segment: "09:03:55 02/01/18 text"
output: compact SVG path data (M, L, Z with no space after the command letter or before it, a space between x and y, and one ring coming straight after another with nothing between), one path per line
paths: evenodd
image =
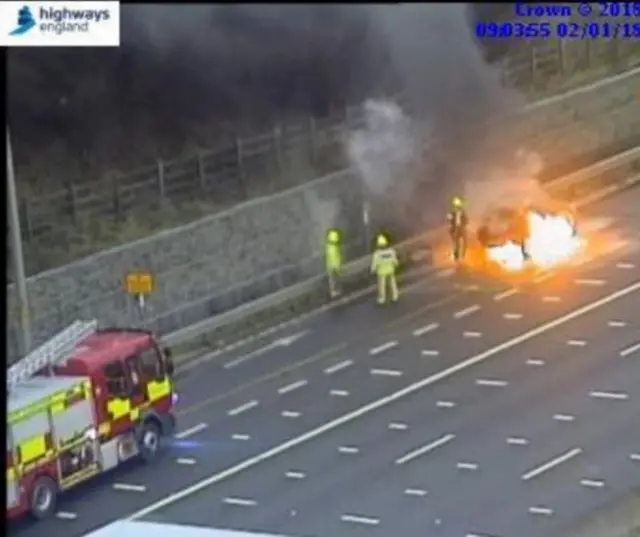
M563 22L551 23L547 22L539 23L533 22L529 23L517 22L478 22L475 27L475 34L478 39L551 39L584 40L599 39L603 40L616 39L640 39L640 22L625 22L584 21L580 22Z

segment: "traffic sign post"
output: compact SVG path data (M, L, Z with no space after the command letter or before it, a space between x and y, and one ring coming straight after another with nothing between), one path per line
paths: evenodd
M135 271L127 274L125 280L125 286L126 292L136 300L141 310L144 310L147 297L152 294L155 286L155 281L153 275L147 271Z

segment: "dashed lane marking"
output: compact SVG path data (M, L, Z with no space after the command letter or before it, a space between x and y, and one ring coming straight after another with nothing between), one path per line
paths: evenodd
M567 345L577 347L583 347L587 345L587 342L583 340L569 340L567 343Z
M640 461L640 453L634 453L629 456L630 460L638 462Z
M286 410L281 412L281 416L287 418L293 418L293 419L297 418L301 416L301 413L296 411L290 411Z
M455 435L451 434L446 434L438 439L426 445L409 452L396 460L395 463L399 465L407 463L440 447L450 442L455 439Z
M423 335L433 331L439 328L439 323L431 323L429 324L424 326L413 331L413 335L416 337L419 337Z
M355 454L359 452L359 448L352 446L341 446L338 448L338 452L344 454Z
M290 479L303 479L307 476L302 472L298 471L287 471L284 476Z
M555 414L553 417L554 420L564 422L571 422L575 420L575 416L567 414Z
M482 334L481 332L471 331L465 331L462 335L466 338L479 338L483 335Z
M190 458L180 458L176 459L177 464L184 465L196 465L197 463L196 459Z
M217 472L167 496L129 515L125 520L137 520L164 507L175 503L200 491L282 454L295 447L306 443L320 436L401 399L485 361L503 352L507 351L578 318L582 317L628 295L640 291L640 281L630 285L536 327L486 350L471 356L445 369L411 384L377 400L373 401L280 444L266 450L222 471Z
M603 480L599 480L584 479L580 481L580 485L584 487L591 488L603 488L605 484Z
M521 437L508 437L506 440L507 444L512 445L517 445L521 446L524 445L528 445L529 441L525 438Z
M369 374L376 376L387 376L398 377L403 375L403 372L398 370L384 369L371 369Z
M78 517L77 513L61 511L57 512L55 516L60 519L67 520L74 520Z
M508 384L508 382L503 380L491 379L478 379L474 382L479 386L492 387L506 387Z
M254 500L246 498L232 497L226 497L221 501L225 504L229 505L245 507L250 507L255 506L259 503Z
M553 510L547 507L541 506L531 506L533 507L529 507L528 511L530 514L539 515L550 516L553 514Z
M395 341L390 341L377 347L373 348L369 351L370 355L377 355L387 351L397 346L399 342Z
M475 463L464 462L460 462L456 464L456 468L460 470L476 471L479 467L479 465Z
M620 356L624 358L625 357L629 356L640 350L640 343L637 343L620 351Z
M113 489L122 491L135 492L146 492L146 486L142 485L129 484L125 483L113 483Z
M482 308L479 304L474 304L474 305L456 312L454 313L453 317L456 319L461 319L478 311Z
M505 299L518 293L519 291L518 289L514 288L512 288L497 294L493 297L494 301L501 301Z
M398 422L392 422L388 424L388 429L393 430L406 430L408 429L408 425L404 423Z
M606 280L600 279L579 279L575 280L576 285L587 286L596 287L605 285L606 284Z
M345 397L349 396L350 395L349 391L345 390L341 390L333 389L330 391L330 395L334 396Z
M234 440L236 440L245 441L250 440L250 435L246 434L234 434L230 437Z
M183 439L198 433L208 428L208 424L204 423L199 423L174 435L175 439Z
M503 317L505 320L517 320L522 319L523 315L519 313L505 313L504 312Z
M556 296L544 296L542 300L543 302L548 303L556 303L560 302L560 297Z
M456 406L455 402L442 400L440 400L436 402L436 406L440 408L453 408Z
M629 399L629 394L622 392L595 391L589 393L589 397L601 399L620 400L625 400Z
M380 523L380 519L366 516L358 515L345 514L340 517L340 520L345 522L368 525L377 525Z
M635 268L635 264L631 263L621 262L616 264L616 268L626 270L630 270Z
M438 350L422 350L421 353L424 356L437 356L440 354Z
M608 325L609 327L618 328L626 327L627 323L623 321L613 320L608 322Z
M535 478L560 465L578 456L583 453L582 448L574 448L555 458L537 467L536 467L522 475L521 478L524 481L528 481Z
M256 400L252 400L228 411L227 414L233 417L241 414L245 412L258 406L259 402Z
M404 494L410 496L414 496L423 497L427 495L428 493L426 490L413 488L408 488L404 490Z
M324 368L324 373L328 375L335 373L344 369L354 364L353 360L344 360L325 369Z
M527 359L526 362L527 365L532 366L541 367L539 366L544 366L545 364L544 360L538 359Z
M308 384L308 380L300 380L287 385L282 387L277 390L278 394L283 395L291 392L301 388Z

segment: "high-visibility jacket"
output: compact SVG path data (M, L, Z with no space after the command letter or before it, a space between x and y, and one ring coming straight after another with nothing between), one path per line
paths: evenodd
M342 264L342 258L340 245L332 243L327 243L325 247L325 263L327 271L335 271L340 269Z
M381 248L374 251L372 258L371 271L380 276L394 275L399 263L396 251L394 248Z
M454 209L449 213L448 218L449 222L450 232L454 233L457 232L465 231L468 223L468 219L465 211L458 209Z

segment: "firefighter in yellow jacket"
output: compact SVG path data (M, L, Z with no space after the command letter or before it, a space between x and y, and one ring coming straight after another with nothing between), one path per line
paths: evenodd
M340 294L340 278L342 263L342 250L339 232L335 229L330 229L327 234L325 246L325 267L328 281L330 298L337 298Z
M387 296L387 285L391 293L391 300L394 302L398 300L399 294L396 276L396 272L399 264L395 248L389 246L388 238L381 234L376 238L376 249L373 253L371 267L371 274L375 273L377 278L377 300L379 304L385 304Z

